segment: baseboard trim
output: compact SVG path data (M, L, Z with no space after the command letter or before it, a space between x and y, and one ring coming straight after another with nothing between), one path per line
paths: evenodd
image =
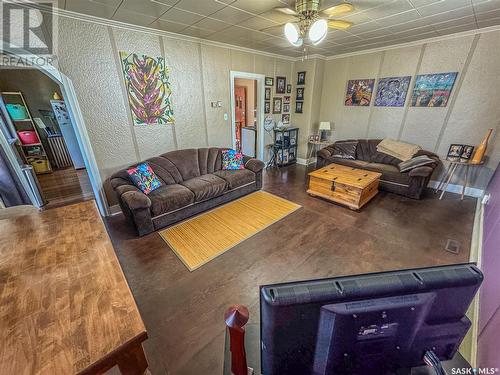
M471 197L478 198L482 197L484 193L484 190L478 188L468 187L467 187L464 194ZM457 194L461 194L463 186L461 185L453 184L449 184L446 189L447 192L455 193ZM427 186L434 189L437 188L440 182L438 181L431 180Z
M297 158L297 164L303 165L307 165L306 166L311 164L316 163L316 158L302 159L304 158Z
M109 216L113 216L118 214L122 212L121 209L121 208L117 203L116 205L110 206L109 209Z

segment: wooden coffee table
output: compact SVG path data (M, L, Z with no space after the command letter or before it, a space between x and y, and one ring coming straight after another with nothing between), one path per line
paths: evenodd
M338 203L345 205L354 210L359 209L372 199L378 192L379 180L382 173L373 172L341 165L334 163L310 173L309 174L310 178L307 193L312 196L316 196Z

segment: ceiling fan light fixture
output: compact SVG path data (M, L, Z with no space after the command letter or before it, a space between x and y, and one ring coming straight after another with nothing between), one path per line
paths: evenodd
M302 38L300 36L300 30L297 24L288 22L290 23L285 24L284 28L284 32L285 36L290 43L295 46L301 46L303 42Z
M309 39L313 45L317 45L318 44L326 37L328 29L328 24L326 20L324 19L318 19L313 23L309 29L308 35Z

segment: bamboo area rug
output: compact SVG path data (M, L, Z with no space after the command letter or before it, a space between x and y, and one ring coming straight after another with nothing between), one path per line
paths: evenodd
M290 214L302 206L264 191L258 191L170 227L159 232L160 236L164 239L177 256L191 272L228 250Z

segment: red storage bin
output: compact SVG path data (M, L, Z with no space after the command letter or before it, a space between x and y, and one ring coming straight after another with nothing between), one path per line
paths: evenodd
M40 143L40 141L36 132L34 131L18 131L17 133L20 139L22 144L26 145L31 144L35 144Z

